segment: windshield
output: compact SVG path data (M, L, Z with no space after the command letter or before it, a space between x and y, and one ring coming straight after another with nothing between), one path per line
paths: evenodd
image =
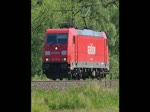
M66 44L67 42L67 36L69 35L65 34L48 34L47 37L47 44Z

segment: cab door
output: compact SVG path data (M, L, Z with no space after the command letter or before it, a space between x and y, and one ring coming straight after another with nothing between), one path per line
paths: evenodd
M73 40L74 48L73 47L74 51L74 58L76 64L78 61L78 37L77 36L73 36Z

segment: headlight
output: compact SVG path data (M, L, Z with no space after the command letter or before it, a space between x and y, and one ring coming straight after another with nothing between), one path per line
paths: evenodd
M57 48L59 47L55 47L55 50L59 49Z
M62 58L63 63L65 60L66 62L66 58Z
M50 58L46 58L46 62L49 62L50 60Z
M64 50L62 51L61 52L62 55L66 55L66 50Z
M45 51L45 55L50 55L50 51Z

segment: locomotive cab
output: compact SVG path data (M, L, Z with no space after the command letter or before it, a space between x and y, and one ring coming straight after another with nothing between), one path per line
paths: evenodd
M43 73L49 78L56 79L58 78L63 79L64 75L66 74L68 65L67 62L67 51L68 35L68 31L66 30L59 30L47 29L46 32L44 39L43 62Z

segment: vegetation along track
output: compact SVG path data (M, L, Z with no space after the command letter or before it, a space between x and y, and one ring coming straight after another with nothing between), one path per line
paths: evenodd
M75 86L73 87L78 87L89 84L96 83L102 86L109 87L113 87L119 84L119 80L85 80L87 81L83 80L67 80L65 81L32 81L31 83L31 87L38 88L40 88L44 90L55 89L59 90L59 91L68 89L69 88Z

